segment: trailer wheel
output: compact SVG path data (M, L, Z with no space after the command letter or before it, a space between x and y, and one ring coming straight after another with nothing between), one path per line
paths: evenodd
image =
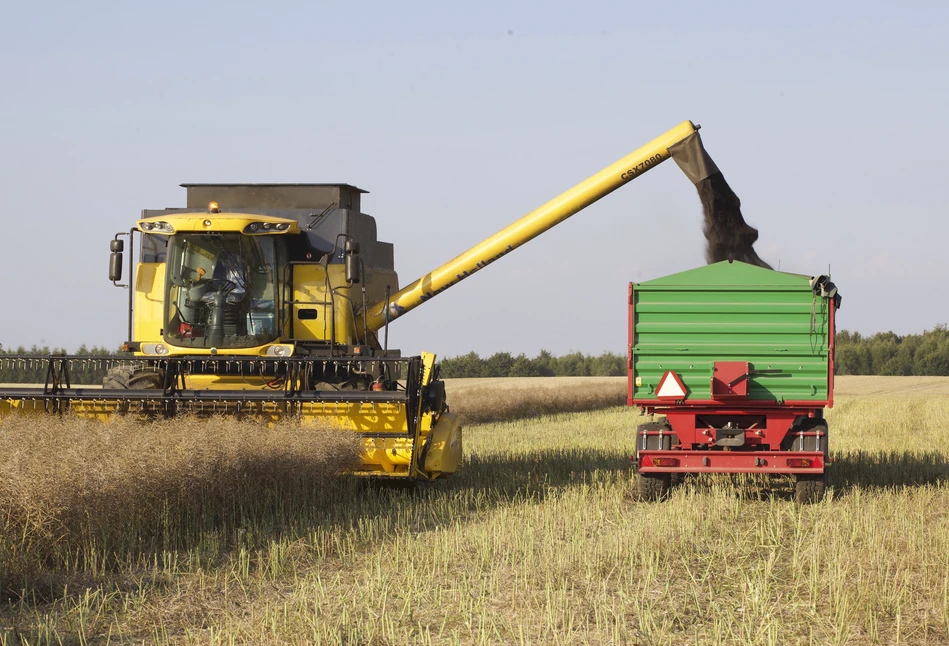
M826 472L821 474L801 474L796 476L795 493L795 499L798 503L805 504L810 504L819 502L824 497L826 486Z
M639 450L671 450L673 446L678 445L678 438L672 431L672 427L665 418L661 418L659 421L638 425L636 442L637 450L637 459ZM672 487L677 486L683 482L685 474L681 473L637 473L639 498L644 501L653 501L660 500L666 497ZM643 431L657 432L662 431L663 435L644 435ZM638 458L635 463L638 467Z
M782 444L782 450L791 451L807 451L811 452L821 450L826 457L829 453L828 448L828 442L829 432L827 423L821 419L804 419L800 425L791 428ZM819 437L811 435L801 437L796 433L802 430L805 432L823 432L823 437Z
M637 473L637 479L638 491L640 500L646 502L652 502L662 500L668 496L671 486L671 482L670 473Z
M162 389L164 382L164 371L153 367L133 366L117 366L110 369L103 378L102 385L103 389Z
M639 425L637 429L637 450L671 450L673 446L678 445L678 437L672 432L672 428L667 421L659 421ZM661 430L663 432L663 436L655 435L642 435L643 431L657 432Z

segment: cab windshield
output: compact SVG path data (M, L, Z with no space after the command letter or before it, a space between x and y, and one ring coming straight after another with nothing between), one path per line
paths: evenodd
M275 296L275 282L276 270L274 241L271 236L246 236L238 234L174 234L168 243L164 338L167 342L179 346L221 349L255 347L277 339Z

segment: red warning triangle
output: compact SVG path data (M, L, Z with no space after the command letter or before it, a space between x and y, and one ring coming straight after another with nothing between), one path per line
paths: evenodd
M686 396L687 390L680 377L673 371L667 371L663 376L660 381L656 391L656 398L682 399Z

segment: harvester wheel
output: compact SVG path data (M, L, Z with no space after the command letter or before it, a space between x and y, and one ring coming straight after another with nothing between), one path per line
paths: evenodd
M108 371L103 379L102 387L106 389L162 389L164 382L164 371L153 367L131 366L116 366Z
M801 474L796 476L795 494L795 498L798 503L805 504L809 504L818 502L823 498L826 488L827 474L825 472L821 474Z
M669 473L638 473L637 477L638 491L640 500L646 502L658 501L663 499L668 496L671 485Z

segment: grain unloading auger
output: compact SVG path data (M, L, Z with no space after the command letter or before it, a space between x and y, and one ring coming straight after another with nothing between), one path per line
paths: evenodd
M358 474L430 480L456 471L461 466L461 425L447 405L433 354L406 357L387 347L387 323L457 283L672 156L695 183L714 168L704 152L696 127L688 120L557 197L399 291L391 244L377 240L375 218L360 212L361 189L345 184L187 184L187 207L144 211L136 226L111 241L110 280L129 289L129 327L123 355L108 357L1 357L0 368L18 368L17 382L44 381L41 387L0 387L0 413L55 413L105 419L117 414L168 416L183 412L236 415L273 421L290 415L306 423L329 424L358 434L364 443ZM107 370L102 388L72 386L70 375L91 367ZM121 285L125 237L138 254L128 285ZM24 369L29 364L36 372L32 379Z

